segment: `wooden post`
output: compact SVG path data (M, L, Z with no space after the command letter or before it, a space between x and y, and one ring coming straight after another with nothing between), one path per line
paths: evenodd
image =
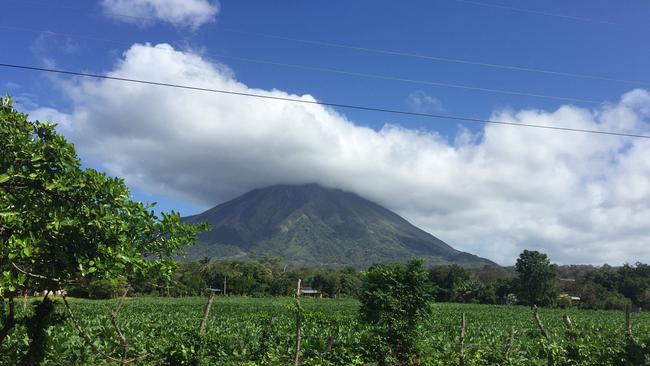
M301 279L298 279L298 282L296 294L296 318L295 351L294 366L298 366L300 362L301 335L301 326L302 316L300 306L301 283Z
M504 358L507 360L509 357L510 353L512 349L514 338L515 332L515 328L516 327L512 326L510 332L509 338L505 353Z
M460 366L464 366L464 350L465 332L466 324L465 317L465 313L461 311L461 320L460 333L459 354L459 364Z
M566 313L563 318L565 325L567 329L567 330L572 331L573 329L572 322L570 318Z
M577 334L574 330L571 319L566 313L563 317L566 329L566 334L570 341L575 342L577 341Z
M632 327L630 313L630 306L628 303L625 308L625 321L626 323L625 327L626 338L631 339L633 335L632 331Z
M203 317L199 327L199 334L204 334L211 307L213 302L214 294L215 293L211 290L210 289L210 294L208 300L208 301L204 309Z
M301 293L301 279L298 279L298 283L297 287L296 296L299 297Z
M541 321L538 313L538 309L536 305L534 305L533 310L534 310L533 315L537 325L540 330L541 333L548 342L551 342L551 338L550 335L544 327Z
M223 296L226 296L227 286L227 276L224 276L223 292Z
M327 344L326 351L329 353L331 353L333 348L333 338L332 336L328 336L327 340Z

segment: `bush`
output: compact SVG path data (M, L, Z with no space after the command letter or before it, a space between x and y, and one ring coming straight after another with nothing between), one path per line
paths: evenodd
M423 260L415 259L406 264L376 264L370 268L364 279L360 296L361 306L360 313L362 321L368 322L372 327L372 331L366 342L366 351L369 357L373 359L381 365L408 365L417 364L416 333L417 326L422 318L431 309L430 304L433 299L433 289L428 280L427 272L423 267Z

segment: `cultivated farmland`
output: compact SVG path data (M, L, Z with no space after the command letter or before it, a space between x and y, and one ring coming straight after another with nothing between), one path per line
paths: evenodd
M126 300L117 320L129 342L129 358L143 357L130 364L157 365L161 364L242 365L293 365L295 328L294 300L286 298L215 297L205 336L197 336L197 330L206 302L205 298L131 298ZM593 365L617 364L626 348L625 313L618 311L593 311L570 309L539 309L540 318L551 339L545 340L528 307L438 303L419 327L419 347L421 351L421 363L427 365L453 365L459 363L460 313L465 312L467 325L464 343L464 365L547 365L554 359L566 358L567 349L575 353L576 364ZM369 334L367 326L358 320L358 301L349 299L301 299L306 318L302 323L302 342L301 365L363 365ZM102 353L120 359L122 347L111 323L111 313L117 301L69 299L70 304L82 329L93 342L92 347L80 336L59 300L56 312L59 323L47 329L50 337L44 364L57 365L116 364L105 359ZM24 325L19 325L3 344L1 364L14 364L23 356L14 350L26 350L27 330ZM632 334L643 349L650 337L650 313L632 313ZM577 340L573 342L562 318L566 313L572 321ZM33 310L29 305L25 311L17 305L19 319Z

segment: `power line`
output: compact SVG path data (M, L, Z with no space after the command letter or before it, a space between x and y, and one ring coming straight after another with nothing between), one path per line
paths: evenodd
M37 67L16 64L0 63L0 67L46 72L60 74L135 83L207 92L264 99L342 108L402 115L462 121L464 122L493 124L535 128L552 130L576 132L626 137L650 139L650 135L645 135L615 132L552 126L509 122L466 117L415 112L393 109L338 103L304 100L300 99L259 94L191 86L185 85L137 79L80 72L49 68Z
M363 52L386 55L421 59L436 62L452 63L477 66L504 70L535 73L567 77L614 82L643 86L650 85L650 83L598 75L569 72L515 65L502 64L455 58L421 54L417 53L351 45L334 42L322 41L300 38L264 33L248 31L226 27L222 27L221 30L226 32L251 36L295 42L333 48L345 49ZM454 0L477 5L491 6L521 11L537 13L544 15L564 17L587 20L589 19L535 11L492 4L483 3L467 0ZM127 19L139 20L147 22L154 22L159 20L149 17L137 16L113 12L105 11L104 14ZM64 9L84 14L92 14L86 10L57 4L57 9ZM42 5L41 2L30 0L23 0L21 2ZM170 21L165 21L171 24L182 25L181 23Z
M407 83L431 86L501 94L538 98L574 102L596 104L601 104L600 101L579 98L559 96L501 89L497 89L452 83L414 79L393 76L374 74L312 66L264 60L212 53L206 53L206 55L219 58L224 58L253 63L277 66L305 70L331 73L350 76L389 81L403 82ZM129 42L127 42L95 37L27 28L21 27L16 27L0 26L0 29L4 29L18 31L25 31L51 35L75 38L79 38L116 44L133 45ZM161 52L177 52L177 51L164 48L153 47L150 49Z
M460 3L464 3L468 4L502 9L520 12L551 17L562 18L572 20L605 24L612 25L620 25L613 22L602 20L595 19L562 14L528 9L492 3L488 3L469 0L453 0Z
M483 62L464 59L442 57L409 52L366 47L330 42L320 41L291 37L255 32L238 30L230 28L222 28L223 31L234 33L302 43L351 50L387 55L414 58L438 62L453 63L477 66L514 71L528 72L560 76L622 83L638 85L646 85L650 84L636 81L595 75L558 71L522 66Z
M416 84L440 87L452 88L476 91L503 94L538 98L595 104L601 104L600 101L593 100L533 93L508 90L479 87L451 83L447 83L414 79L382 75L357 72L326 68L293 64L263 60L238 57L234 56L221 55L220 57L233 59L248 62L264 64L308 70L332 73L360 77L391 81L395 81Z

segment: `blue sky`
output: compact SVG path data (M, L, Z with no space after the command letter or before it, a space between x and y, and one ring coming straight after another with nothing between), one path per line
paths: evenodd
M195 26L158 19L152 12L149 20L112 15L105 4L121 2L65 1L54 2L6 0L0 18L3 36L3 51L0 62L102 73L117 70L131 44L166 43L187 54L196 54L213 65L225 65L234 79L250 88L281 91L299 95L308 94L321 101L489 119L504 111L541 111L552 113L563 106L600 115L633 89L650 87L650 48L645 46L650 29L650 3L630 0L620 4L609 1L506 1L488 0L462 1L446 0L402 2L386 1L219 1L194 0L212 6L215 13L208 21ZM70 90L79 87L74 80L0 67L0 92L14 95L23 110L38 112L50 107L74 125L85 103ZM485 126L433 119L409 117L340 109L340 113L357 127L367 127L380 132L387 122L408 130L435 135L457 153L462 153L458 139L463 127L469 129L476 147L485 143ZM172 181L154 189L143 180L126 178L138 200L157 201L159 210L179 209L183 215L196 213L256 185L229 177L217 176L227 188L210 195L179 194ZM445 58L595 76L618 80L599 80L440 61L327 46L289 40L282 37ZM441 207L428 210L383 198L391 191L375 189L369 195L434 233L446 231L439 228ZM443 87L411 82L378 79L243 61L249 59L397 78L551 96L565 100ZM101 156L83 147L84 138L70 131L70 139L79 143L80 154L86 165L114 174L126 169L104 152ZM322 183L359 191L363 189L330 172L315 176ZM525 237L495 238L491 245L499 247L499 242L544 242L554 240L527 233ZM478 239L461 236L449 228L449 237L461 243L450 243L471 251ZM639 255L628 252L612 257L611 261L629 261ZM523 150L508 155L515 160L529 151ZM510 251L497 257L504 262L511 261ZM565 121L554 117L549 121L561 127ZM227 103L239 103L235 98L215 95L211 98L230 98ZM551 221L561 221L560 214L550 214ZM596 153L584 161L604 158ZM533 178L518 176L523 183ZM276 177L259 181L278 182ZM434 199L439 192L426 192ZM517 201L515 194L504 201ZM577 189L587 192L586 184ZM576 180L588 180L580 174ZM517 122L528 122L522 116Z
M610 1L548 1L543 3L530 1L486 1L481 2L588 19L579 20L548 16L451 0L418 1L407 4L385 1L294 2L221 1L217 20L193 30L167 23L159 23L144 27L125 24L105 16L99 4L91 1L68 1L52 2L8 0L0 18L5 36L3 62L40 65L45 57L53 59L59 68L100 72L111 67L120 53L135 42L166 42L178 47L188 47L203 50L205 54L228 65L240 80L253 87L269 89L276 88L299 94L308 93L322 100L408 109L407 95L420 90L438 99L449 114L485 117L496 107L553 109L563 101L372 79L242 61L236 58L247 58L395 77L597 101L612 101L633 87L650 84L650 49L644 46L644 35L650 34L650 5L642 1L630 1L614 7ZM634 81L639 84L584 79L428 60L327 47L265 37L259 34L272 35L449 58L591 75ZM36 96L41 104L65 108L65 101L54 98L42 75L2 69L2 81L18 84ZM399 117L398 122L406 126L455 133L455 123ZM389 117L361 112L343 111L354 121L377 128ZM107 40L85 39L77 37L49 36L46 41L37 42L39 34L28 30L63 33ZM591 103L573 102L586 107L594 107Z

